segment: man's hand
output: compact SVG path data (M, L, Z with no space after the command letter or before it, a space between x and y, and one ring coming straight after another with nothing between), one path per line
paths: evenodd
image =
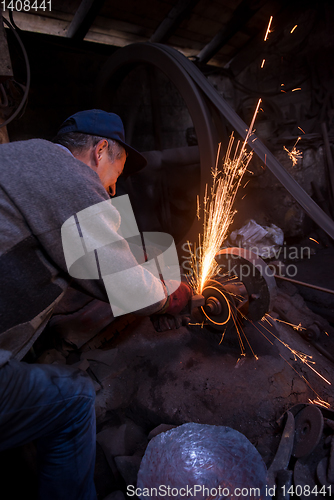
M163 309L156 314L150 317L156 331L161 332L173 329L178 329L180 326L189 324L190 319L190 310L188 306L192 295L192 289L187 283L181 282L180 286L169 296Z
M175 316L168 314L157 314L151 316L151 320L156 331L158 332L162 332L166 331L180 328L182 326L187 326L190 320L190 315L175 315Z
M162 310L157 312L157 314L168 314L175 315L180 314L183 310L188 304L192 296L192 289L187 283L181 282L179 286L168 298L165 305ZM168 290L168 283L167 288Z

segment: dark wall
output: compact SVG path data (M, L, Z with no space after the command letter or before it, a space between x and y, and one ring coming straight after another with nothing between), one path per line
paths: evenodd
M11 141L38 137L49 139L54 136L58 126L70 115L80 110L88 109L94 106L95 96L95 83L101 67L109 56L117 49L110 46L103 46L87 42L77 43L62 38L26 32L19 32L28 54L31 70L31 84L28 101L25 110L20 119L14 120L8 127L9 136ZM22 54L10 32L8 38L14 70L15 79L24 85L26 81L25 65ZM16 100L20 97L16 94Z

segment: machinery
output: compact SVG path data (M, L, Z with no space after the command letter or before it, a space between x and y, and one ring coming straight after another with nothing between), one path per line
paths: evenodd
M116 111L123 117L130 145L135 138L135 126L139 116L142 88L150 89L145 99L151 100L152 127L154 131L154 144L145 154L149 165L134 178L125 180L123 185L119 181L118 194L128 193L137 216L140 231L162 231L173 235L179 254L187 242L196 242L203 226L196 216L196 196L203 200L212 183L211 169L216 161L218 143L222 141L222 151L225 147L230 131L234 130L243 140L247 136L248 127L195 64L177 51L165 45L156 43L135 43L116 51L105 64L98 77L96 90L97 106ZM199 320L219 331L228 328L244 317L254 321L260 320L270 309L275 293L276 284L273 271L258 256L239 248L230 248L220 252L217 256L220 268L219 274L208 281L205 285L202 296L193 298L192 310L199 315ZM164 146L161 114L161 97L157 92L160 72L177 90L189 112L196 137L195 144L188 142L188 147L168 148ZM302 188L254 133L248 145L306 212L330 237L334 238L334 223ZM140 85L140 73L133 78L137 85L126 85L126 79L137 70L145 75L145 85Z
M196 241L201 228L196 217L196 195L202 200L205 194L205 187L211 183L211 169L216 161L218 142L223 142L222 150L226 146L230 127L244 139L248 131L248 127L223 97L216 90L196 65L176 50L163 44L151 43L135 43L122 48L113 54L102 69L98 78L96 91L97 105L118 112L122 117L122 108L127 110L123 119L128 135L127 139L130 145L139 110L139 94L133 97L133 85L127 95L116 94L128 74L138 68L145 69L150 86L152 120L155 137L154 151L149 151L148 163L154 165L151 170L145 169L148 175L145 179L145 171L136 177L137 189L129 183L123 187L129 195L134 208L138 202L142 214L146 211L140 224L141 231L161 230L172 234L179 248L187 241ZM156 71L162 72L178 90L180 95L189 111L194 128L198 146L170 149L163 148L160 106L157 90ZM253 140L248 144L275 176L306 212L329 236L334 237L334 222L321 209L279 162L267 147L253 134ZM161 213L160 221L152 221L152 212ZM184 189L180 189L186 181L187 192L191 194L188 204ZM139 93L140 85L136 79L136 87ZM196 148L197 158L194 152L192 148Z
M258 321L271 309L276 292L276 284L273 270L256 254L242 248L229 248L219 251L216 258L218 269L215 277L206 282L201 296L194 296L192 304L192 313L197 319L201 319L205 324L219 331L225 330L235 325L244 317L253 321Z

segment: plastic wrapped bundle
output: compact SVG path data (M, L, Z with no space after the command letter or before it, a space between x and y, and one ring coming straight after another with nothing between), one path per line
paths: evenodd
M187 498L206 499L210 500L228 498L247 500L251 499L262 500L270 498L266 493L266 467L260 455L255 448L244 435L228 427L188 423L161 434L151 440L147 448L139 469L137 485L139 497L143 500L162 498L182 499Z

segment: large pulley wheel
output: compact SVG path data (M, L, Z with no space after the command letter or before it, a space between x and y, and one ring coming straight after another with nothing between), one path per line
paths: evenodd
M136 43L118 50L107 61L99 76L97 88L97 104L107 110L114 111L113 97L128 74L135 69L145 67L157 69L164 73L177 89L188 109L195 130L198 143L200 166L200 183L193 201L194 208L190 224L185 225L182 236L175 238L179 248L187 241L197 241L198 235L202 228L196 217L196 195L203 199L206 184L210 185L212 181L211 176L211 169L215 165L218 146L218 142L222 142L222 123L218 123L220 119L213 115L205 97L203 93L178 61L168 53L155 44L146 44ZM168 205L170 201L162 188L159 197L165 198L164 205L167 209L163 219L168 220ZM170 172L166 172L167 178L162 184L166 185L170 178ZM127 132L130 124L123 118ZM156 98L151 107L159 106ZM173 235L173 220L170 231ZM145 228L145 230L157 230L154 228ZM142 197L142 192L134 194ZM180 213L175 216L181 218ZM187 190L187 184L183 188ZM136 119L135 115L132 121Z

